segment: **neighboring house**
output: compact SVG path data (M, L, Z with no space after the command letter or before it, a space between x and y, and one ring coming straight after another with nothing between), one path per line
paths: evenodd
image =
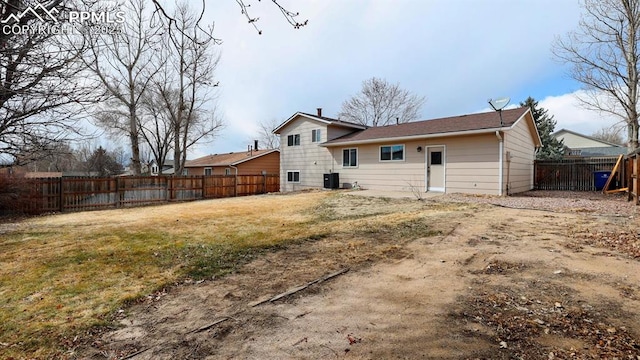
M174 173L174 160L165 160L163 165L162 168L162 175L173 175ZM160 167L156 161L155 159L149 163L150 175L153 176L158 176L160 172Z
M299 112L290 117L273 132L281 136L281 191L289 191L307 188L320 188L324 186L324 174L338 173L340 187L349 187L354 184L366 189L406 191L415 190L500 195L531 190L534 184L534 163L536 150L542 144L529 107L498 111L370 128L322 116L320 108L317 115Z
M623 145L613 143L605 141L589 136L565 129L562 129L552 134L552 136L559 140L562 140L567 150L566 150L565 154L569 156L591 157L594 156L615 156L627 154L627 147Z
M185 165L188 175L246 175L269 174L278 174L280 170L280 155L278 149L266 149L264 150L252 150L241 152L233 152L225 154L217 154L205 156L194 160L187 161Z

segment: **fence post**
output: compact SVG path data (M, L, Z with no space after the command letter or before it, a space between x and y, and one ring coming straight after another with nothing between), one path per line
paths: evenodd
M60 177L59 186L59 211L62 212L64 211L64 207L63 203L64 197L63 190L64 192L64 182L63 177Z
M203 175L201 177L202 184L201 185L202 190L201 191L201 198L204 199L206 198L205 193L205 183L206 177L207 176Z
M120 177L116 177L115 180L115 207L118 208L120 207L120 190L119 192L120 186Z

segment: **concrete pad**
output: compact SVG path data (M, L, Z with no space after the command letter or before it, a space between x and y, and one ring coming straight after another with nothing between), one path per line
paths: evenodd
M391 191L379 190L368 189L364 190L354 190L345 192L345 194L357 196L381 197L392 198L411 198L416 199L416 196L412 192L408 191ZM426 199L444 195L444 192L438 192L430 191L428 192L422 193L422 198Z

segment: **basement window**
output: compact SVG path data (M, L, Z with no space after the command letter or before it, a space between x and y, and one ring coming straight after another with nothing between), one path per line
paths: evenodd
M287 171L287 182L294 183L299 183L300 181L300 172L298 171Z

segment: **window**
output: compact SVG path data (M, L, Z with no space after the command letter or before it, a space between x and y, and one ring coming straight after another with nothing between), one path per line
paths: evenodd
M188 174L188 169L183 169L182 174L183 176L187 176Z
M225 168L225 175L231 175L231 169L229 168Z
M300 172L298 171L287 171L287 182L299 183L300 181Z
M316 129L312 130L312 142L320 142L321 140L321 129Z
M430 153L430 164L433 165L442 165L442 152L440 151L435 151Z
M404 161L404 145L394 145L390 146L380 146L380 161Z
M343 162L342 160L343 167L356 167L358 163L357 160L357 151L356 147L351 149L343 149Z
M204 175L207 176L213 175L212 174L212 168L208 167L210 168L205 168L204 171Z
M300 134L296 134L292 135L288 135L287 140L288 147L289 146L299 146L300 144Z

